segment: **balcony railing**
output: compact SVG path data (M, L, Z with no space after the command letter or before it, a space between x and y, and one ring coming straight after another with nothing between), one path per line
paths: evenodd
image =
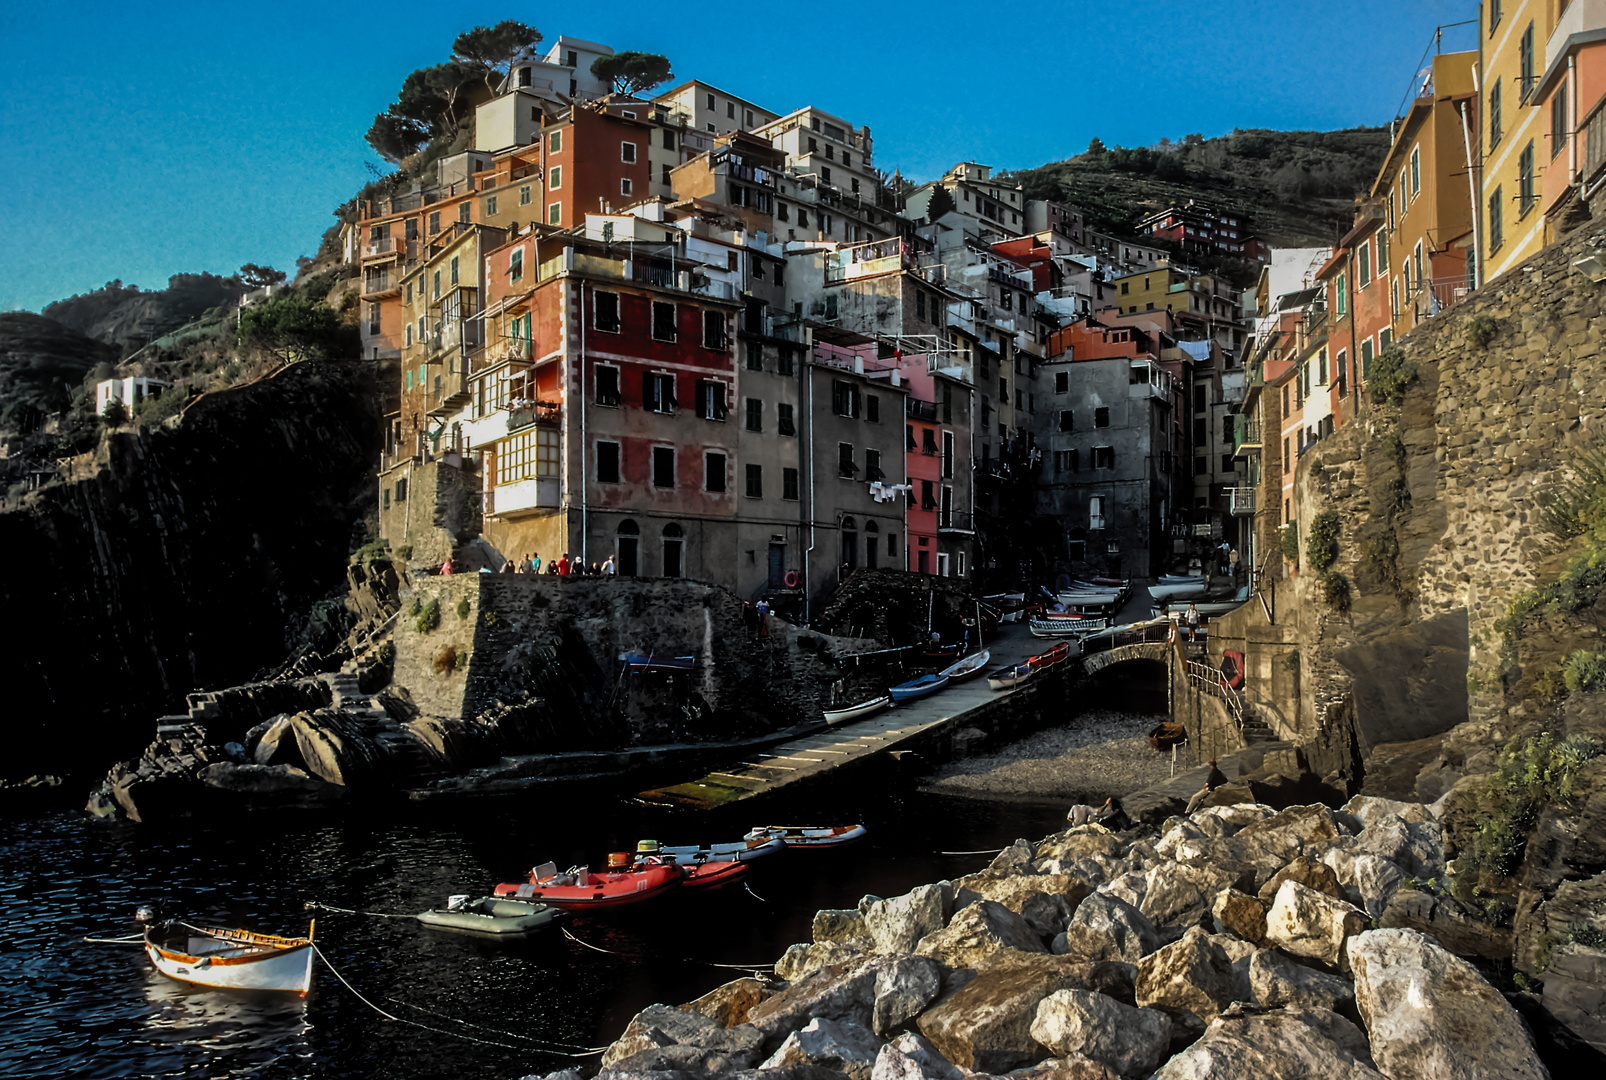
M964 512L949 510L939 513L938 531L966 533L974 532L974 518L972 512Z
M1465 274L1450 277L1416 282L1407 297L1406 304L1418 320L1429 318L1463 301L1472 290L1471 282Z
M363 245L362 253L364 258L377 257L392 254L396 249L396 241L388 237L377 240L371 240Z
M918 400L910 397L906 401L906 416L911 419L934 423L936 422L936 402Z
M1255 512L1255 489L1251 487L1235 487L1227 489L1229 508L1229 514L1236 516L1252 516Z
M1259 421L1251 417L1240 414L1236 418L1236 423L1234 433L1234 444L1235 454L1241 454L1250 451L1258 451L1262 446L1260 425Z
M561 403L548 401L517 401L509 406L508 427L509 433L532 425L544 427L561 427L562 413Z

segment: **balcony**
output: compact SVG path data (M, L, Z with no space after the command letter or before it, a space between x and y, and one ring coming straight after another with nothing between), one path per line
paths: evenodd
M1241 414L1236 417L1234 436L1234 456L1248 456L1253 453L1258 453L1262 448L1261 434L1259 420Z
M399 295L401 289L399 275L393 279L390 274L380 273L365 276L361 294L362 299L369 300Z
M974 518L972 513L949 510L939 513L938 529L940 533L947 533L969 535L975 533Z
M468 375L468 364L459 359L449 371L436 375L430 389L428 413L432 415L443 415L459 409L469 402L471 394L471 386Z
M1022 271L1010 271L995 265L988 265L988 276L989 280L1023 291L1034 292L1034 285L1030 275Z
M908 397L906 401L906 415L909 419L932 423L936 423L936 403L931 401L923 401Z
M1234 516L1253 516L1255 512L1255 489L1251 487L1233 487L1227 489L1226 493L1228 497L1229 513Z
M560 427L562 418L561 403L546 401L516 401L508 407L508 431L511 433L532 425L540 427Z
M362 245L361 255L364 260L373 259L393 259L397 252L397 242L389 237L377 240L372 240Z
M1450 277L1416 282L1406 297L1403 307L1412 312L1418 322L1434 316L1466 299L1473 288L1466 274L1459 274Z
M562 483L559 477L535 477L504 483L484 493L484 512L486 516L509 517L521 516L560 508L562 501Z

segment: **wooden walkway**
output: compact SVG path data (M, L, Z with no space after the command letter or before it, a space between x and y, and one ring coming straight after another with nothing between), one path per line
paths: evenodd
M869 718L836 726L773 748L729 768L712 772L698 780L643 792L640 799L709 809L767 794L874 755L895 751L899 746L942 726L962 724L967 713L1015 692L990 690L985 673L977 678L915 701L898 704ZM1033 637L1023 623L1002 627L998 636L987 645L992 654L986 671L1018 663L1053 646L1056 642Z

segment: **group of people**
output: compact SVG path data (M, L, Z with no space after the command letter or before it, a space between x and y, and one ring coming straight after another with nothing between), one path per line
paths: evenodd
M573 559L566 551L559 560L551 560L544 564L538 552L524 554L522 560L507 559L499 571L505 574L546 574L559 577L582 576L612 576L617 572L614 557L611 553L601 564L594 560L587 566L581 559ZM454 562L449 556L441 565L439 572L443 577L454 573ZM490 569L482 568L481 573L490 573Z

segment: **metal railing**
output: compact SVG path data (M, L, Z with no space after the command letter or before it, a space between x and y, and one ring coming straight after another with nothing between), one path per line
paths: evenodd
M1234 451L1247 447L1258 447L1262 444L1260 424L1258 420L1240 413L1236 418L1234 430Z
M363 246L363 257L373 257L390 253L395 250L395 241L389 237L377 240L371 240Z
M1244 704L1241 693L1227 683L1221 672L1210 665L1189 659L1186 663L1186 673L1189 683L1206 693L1221 699L1226 706L1236 726L1243 732Z
M1251 487L1233 487L1227 489L1230 514L1236 516L1252 516L1255 512L1255 489Z
M910 419L936 423L936 402L908 398L906 402L906 416Z

